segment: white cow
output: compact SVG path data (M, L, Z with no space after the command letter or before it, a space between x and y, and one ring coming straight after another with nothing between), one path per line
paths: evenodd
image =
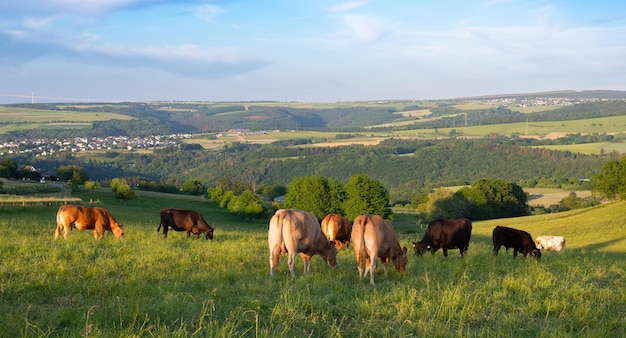
M562 236L540 236L536 238L535 243L536 247L541 250L561 252L565 249L565 238Z

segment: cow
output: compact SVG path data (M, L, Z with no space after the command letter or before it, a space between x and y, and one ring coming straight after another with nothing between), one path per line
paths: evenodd
M492 233L492 238L494 246L493 254L497 256L499 250L503 245L508 252L508 248L513 248L513 257L516 258L518 252L522 253L525 259L528 254L539 259L541 258L541 250L537 249L531 235L525 231L502 226L496 226Z
M204 234L207 240L213 238L214 229L207 223L200 213L194 210L190 210L171 208L165 208L160 211L160 223L157 232L160 231L161 226L163 226L163 234L166 239L167 237L168 230L181 231L186 231L188 238L192 232L199 239L200 234Z
M67 241L69 232L74 228L78 230L94 230L94 239L98 240L104 237L105 231L110 231L119 239L124 239L124 231L122 226L115 219L108 210L100 207L93 207L69 205L62 205L58 210L56 217L57 225L54 236L55 240L62 234Z
M329 241L333 242L338 250L342 248L344 244L348 247L350 243L351 231L352 225L346 218L339 214L327 214L321 222L321 229L324 234Z
M307 274L310 269L310 259L316 254L321 255L329 266L336 268L338 265L336 260L337 250L321 231L321 227L317 218L314 214L302 210L288 209L278 209L270 220L268 234L268 243L270 254L269 258L270 270L270 276L274 276L275 267L278 265L281 254L288 254L288 266L292 278L295 278L295 257L298 252L304 263L304 269L303 274Z
M541 250L561 252L565 249L565 237L561 236L540 236L535 239L535 244L537 248Z
M467 253L472 229L472 224L470 220L465 218L459 219L441 219L433 221L429 224L421 241L416 242L412 242L415 254L421 256L426 251L430 251L433 255L438 249L442 248L444 257L448 257L448 250L458 248L462 257Z
M354 220L351 234L351 238L356 257L359 274L359 280L369 272L370 276L370 284L374 287L374 274L376 263L376 259L379 258L383 264L385 275L388 276L388 267L389 261L392 261L395 269L400 272L406 271L407 257L407 247L402 248L396 238L395 232L390 221L385 219L378 215L364 214L359 216ZM365 258L365 267L363 266Z

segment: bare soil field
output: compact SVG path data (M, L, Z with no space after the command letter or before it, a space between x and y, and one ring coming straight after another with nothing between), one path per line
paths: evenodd
M529 199L528 204L531 206L542 206L549 207L550 205L557 204L563 199L567 197L572 191L565 191L560 189L540 188L534 188L530 189L528 188L524 190L529 194ZM581 198L585 198L591 196L591 191L575 191L577 197Z

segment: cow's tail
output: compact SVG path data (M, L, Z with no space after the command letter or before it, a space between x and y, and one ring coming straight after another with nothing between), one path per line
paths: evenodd
M163 225L160 221L158 228L157 227L157 232L159 232L161 228L162 224Z

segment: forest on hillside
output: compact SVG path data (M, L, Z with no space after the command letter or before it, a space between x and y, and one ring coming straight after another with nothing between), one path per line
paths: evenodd
M108 151L104 160L67 155L54 159L27 159L30 163L38 168L51 170L61 165L77 165L86 169L91 180L109 180L116 177L131 177L149 179L179 186L187 179L200 179L207 187L214 186L222 178L244 182L253 187L264 185L286 185L297 177L318 175L345 182L353 175L364 174L372 179L379 180L390 192L393 200L409 200L419 192L427 192L437 187L469 184L480 178L498 178L526 185L579 186L579 178L588 178L601 171L604 162L618 158L618 154L588 155L531 147L513 140L433 140L423 141L390 139L376 146L361 146L302 148L279 145L236 144L217 151L200 150L196 147L172 147L156 150L151 154ZM16 157L15 162L27 161Z

